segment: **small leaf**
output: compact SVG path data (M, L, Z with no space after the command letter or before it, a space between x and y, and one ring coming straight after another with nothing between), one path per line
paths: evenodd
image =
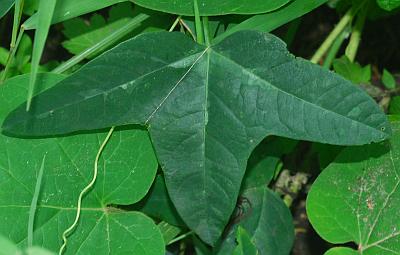
M377 0L378 5L383 9L387 11L391 11L400 6L400 0Z
M163 221L159 223L158 226L163 236L165 244L167 244L177 236L182 230L181 228L171 225L166 222ZM161 206L160 204L160 208L162 208Z
M28 216L34 190L43 155L47 154L40 196L37 205L33 242L54 251L59 249L62 233L74 220L79 192L86 186L93 174L93 163L101 141L106 135L102 132L57 138L37 139L20 139L0 135L0 180L2 188L0 190L0 219L0 233L5 234L20 246L26 246L27 238ZM69 237L66 254L116 254L127 253L153 255L164 255L164 242L160 231L151 219L141 213L119 209L116 205L129 205L142 199L150 188L157 170L157 163L147 131L124 128L115 133L103 152L99 166L99 175L93 189L83 198L82 215L74 233ZM25 75L8 80L0 89L0 99L3 103L0 109L0 123L8 111L23 102L29 77ZM53 74L39 74L38 81L41 90L53 85L65 77Z
M326 253L325 251L324 255L358 255L360 254L356 251L350 248L344 247L336 247L329 249Z
M392 74L388 71L385 69L384 68L382 79L382 81L384 85L387 89L392 89L396 88L396 81Z
M399 186L400 182L400 122L393 122L394 135L391 140L383 143L363 146L346 148L330 166L322 172L313 185L307 199L307 213L312 224L321 237L332 243L339 244L350 242L356 243L359 248L356 254L371 255L378 255L394 254L400 250L400 223L397 218L400 207L398 202L400 198Z
M341 75L355 84L359 84L364 83L368 84L370 82L371 78L371 69L370 65L363 67L362 68L360 64L351 62L348 58L347 56L342 56L342 57L333 61L333 65L334 69L337 73Z
M218 1L210 0L198 0L199 12L200 16L214 16L228 14L248 14L265 13L277 9L290 1L291 0L276 0L272 1L256 0L246 0L246 4L243 4L242 0L222 0ZM194 16L194 11L193 0L154 0L150 1L146 0L131 0L137 4L147 8L159 11L181 15L188 16Z
M235 206L248 159L252 151L265 137L270 135L342 145L370 143L385 140L391 133L390 125L379 107L364 91L337 75L309 62L290 55L282 41L271 35L253 31L242 31L227 38L219 44L208 47L197 44L181 33L160 32L143 34L121 44L97 58L51 89L36 97L33 111L27 112L21 107L10 114L3 125L5 131L21 135L50 135L102 128L118 125L139 124L147 126L163 170L169 194L183 221L207 243L214 244L220 236Z
M126 1L127 0L86 0L82 1L70 0L58 0L55 8L54 13L51 20L51 24L53 24L67 20L87 13L93 12L106 7L113 5L113 4ZM35 29L41 25L38 22L38 14L35 14L26 21L24 22L23 27L27 30L31 29Z
M238 244L233 253L235 255L257 255L258 253L257 249L251 239L251 238L247 232L243 227L239 226L236 232L236 239Z

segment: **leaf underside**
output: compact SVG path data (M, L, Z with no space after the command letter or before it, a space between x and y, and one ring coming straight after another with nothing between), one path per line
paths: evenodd
M243 31L230 36L218 44L208 47L197 44L182 34L162 32L145 34L125 42L97 58L51 89L34 98L33 110L27 113L22 106L9 115L3 126L5 132L20 135L52 135L107 127L115 125L138 124L147 126L160 163L164 171L169 194L183 220L207 243L214 244L221 234L234 208L249 155L257 144L270 134L296 139L343 145L362 144L385 140L390 135L391 130L384 114L367 94L346 80L304 60L295 58L287 51L284 43L273 35L251 31Z
M332 243L341 244L349 242L357 243L359 250L349 254L378 255L386 255L397 254L400 249L400 224L398 220L400 206L399 202L400 198L400 122L393 122L393 128L394 134L390 141L382 143L360 147L352 147L345 149L331 165L318 177L311 190L307 200L307 212L313 226L324 239Z

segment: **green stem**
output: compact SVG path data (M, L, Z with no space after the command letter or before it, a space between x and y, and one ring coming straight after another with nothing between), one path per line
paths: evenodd
M172 25L169 30L169 32L172 32L175 28L179 22L181 18L181 16L178 16Z
M7 76L8 71L13 62L14 58L15 55L21 40L24 33L24 29L22 26L21 28L16 41L15 46L10 49L10 51L9 56L8 56L6 65L4 70L3 75L0 79L0 84L4 82Z
M106 137L100 147L98 151L95 159L93 176L91 181L90 182L80 193L78 199L77 205L77 209L75 219L71 226L64 231L62 235L63 243L59 250L59 255L62 255L67 245L67 238L70 233L74 230L77 225L80 218L82 201L83 200L83 196L92 188L95 183L97 179L98 173L98 162L103 151L110 139L114 131L115 127L113 126L109 131Z
M43 177L45 158L46 160L46 155L44 155L38 175L35 187L35 189L30 208L29 212L28 227L28 232L27 237L28 247L32 247L33 243L33 232L35 215L37 206L38 198L40 193L41 185Z
M24 0L16 0L15 3L15 7L14 16L12 33L12 37L10 45L10 51L14 48L17 40L17 35L20 24L21 17L24 4Z
M175 238L168 243L167 245L169 245L179 241L195 233L193 232L195 231L192 231L188 232Z
M204 32L205 42L207 46L210 46L211 42L210 38L211 36L209 30L209 21L207 16L203 16L205 17L202 17L203 26Z
M194 8L195 18L196 36L196 41L200 44L204 44L204 37L202 24L200 15L199 11L198 4L197 0L194 0Z
M87 57L103 49L108 47L125 36L129 33L140 24L140 23L149 18L149 15L145 14L140 14L134 18L130 21L124 26L115 31L94 45L85 50L79 54L73 57L56 68L51 72L56 73L62 73L74 66L80 62Z
M345 28L351 21L353 18L355 14L356 10L355 8L351 8L341 19L339 22L319 48L311 59L312 64L313 63L318 63L326 52L327 52L335 40L341 33Z
M342 31L342 32L334 42L327 54L323 65L324 68L330 69L334 59L336 58L337 54L341 47L345 39L348 37L349 33L348 29L346 29Z
M351 36L350 41L346 49L345 53L351 62L354 62L360 43L361 39L361 35L364 27L369 7L367 3L361 10L359 14L357 17L356 23L354 26Z

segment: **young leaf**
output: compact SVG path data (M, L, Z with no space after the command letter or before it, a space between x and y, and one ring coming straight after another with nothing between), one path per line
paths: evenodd
M400 0L377 0L378 5L383 9L387 11L391 11L400 6Z
M198 233L203 240L212 244L219 238L234 208L248 159L252 151L266 136L271 135L342 145L362 144L385 140L391 133L390 126L381 110L365 92L339 76L307 61L296 58L289 54L282 41L271 35L253 31L243 31L229 37L219 44L208 47L197 44L181 33L164 32L143 34L122 44L100 56L60 83L55 87L35 97L34 109L29 113L21 106L9 115L2 128L8 132L23 135L50 135L129 124L141 124L147 126L164 172L168 191L179 213L187 225Z
M61 0L57 2L52 19L51 20L51 24L53 24L67 20L87 13L93 12L106 7L113 5L113 4L126 1L127 0L86 0L82 1L70 0ZM31 29L35 29L40 26L38 19L39 19L38 14L35 14L26 21L24 22L23 27L27 30Z
M252 241L255 245L260 254L267 255L285 255L289 254L293 244L294 238L294 229L291 215L289 210L280 197L264 185L257 187L250 188L241 193L241 202L239 206L238 213L234 219L238 224L230 227L228 235L221 245L217 250L216 254L221 255L231 255L236 247L236 232L238 228L242 228L246 230Z
M263 14L255 15L251 17L237 25L234 26L222 34L213 39L214 42L219 42L236 32L244 30L255 30L263 32L269 32L309 12L323 4L329 0L294 0L289 3L285 6L279 9L272 12Z
M59 249L62 232L70 226L75 217L77 198L82 188L86 186L93 174L93 165L95 156L105 133L92 133L59 138L37 139L19 139L0 135L0 178L1 182L0 197L0 218L7 219L0 222L0 233L6 235L21 246L26 246L29 209L43 155L47 154L40 196L37 205L33 242L54 251ZM81 218L75 231L68 239L67 254L110 254L129 252L135 254L164 255L164 244L162 236L158 228L151 219L139 212L121 210L111 205L125 205L134 203L142 199L150 188L157 170L157 162L147 132L142 130L124 129L115 133L103 152L99 166L99 174L95 186L84 198ZM8 80L0 89L0 99L3 104L0 110L0 123L11 109L23 102L29 77L25 75ZM42 89L53 85L65 77L53 74L40 74L37 79Z
M400 182L400 122L393 122L393 129L394 133L391 140L387 142L359 147L351 147L344 150L338 157L317 179L313 185L307 199L307 213L312 224L321 237L332 243L339 244L350 242L355 242L359 248L355 254L372 255L381 254L379 255L394 254L400 250L400 223L397 218L400 207L398 202L400 198L399 186Z
M384 68L382 79L382 81L385 87L389 89L393 89L396 88L396 81L392 74L388 71L385 69Z
M363 67L360 64L351 62L348 58L347 56L342 56L342 57L333 61L333 65L334 69L337 73L341 75L355 84L359 84L364 83L368 84L370 82L371 78L371 69L370 65Z
M0 18L2 18L11 8L14 5L15 1L16 0L0 0Z
M199 12L200 16L214 16L228 14L248 14L265 13L277 9L290 1L291 0L276 0L272 1L256 0L247 0L245 5L242 0L222 0L218 1L210 0L198 0ZM147 8L159 11L181 15L188 16L194 16L194 11L193 0L155 0L151 1L145 0L131 0L137 4Z
M258 253L257 249L251 239L251 238L247 232L243 227L239 226L236 232L236 239L238 243L238 245L235 249L233 253L235 255L257 255Z

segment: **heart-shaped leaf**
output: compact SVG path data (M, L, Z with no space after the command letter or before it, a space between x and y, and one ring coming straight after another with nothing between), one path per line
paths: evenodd
M199 14L202 16L214 16L228 14L248 14L265 13L277 9L290 1L291 0L276 0L272 1L258 0L247 0L245 5L242 0L221 0L217 1L213 0L197 0L199 9ZM154 0L150 1L146 0L131 0L134 2L144 7L151 9L174 14L189 16L194 16L194 0Z
M313 185L307 200L307 212L313 226L324 239L332 243L339 244L350 242L355 242L358 246L358 250L348 254L381 255L397 254L400 249L400 223L398 219L400 207L399 201L400 197L399 187L400 181L400 122L393 123L394 134L390 142L360 147L351 147L344 150L338 157L317 179ZM346 254L344 253L331 253L335 254Z
M34 98L34 109L27 113L23 105L9 115L2 128L8 132L23 135L50 135L129 124L142 124L148 127L160 163L165 173L165 179L170 196L182 218L206 242L212 244L219 238L234 208L248 159L253 149L268 135L274 135L333 144L363 144L386 139L391 133L390 126L381 110L367 94L341 77L309 62L290 55L282 41L272 35L253 31L243 31L230 36L220 43L209 47L197 44L181 33L158 32L141 35L120 45L97 58L53 88Z
M76 212L76 205L79 193L92 178L94 159L105 133L77 135L61 138L35 139L30 140L7 137L0 134L0 219L0 232L21 246L26 246L28 215L38 172L44 155L46 155L45 165L40 197L38 202L34 233L34 243L55 251L59 248L63 231L73 223ZM110 205L135 203L145 196L153 181L157 170L157 162L147 132L142 130L123 130L116 132L105 148L99 163L99 174L94 189L84 198L81 217L78 227L68 239L67 254L121 254L128 251L135 254L164 255L164 244L161 233L152 220L139 212L125 211ZM10 80L0 88L0 98L2 105L0 112L0 123L10 110L24 101L29 76L20 76ZM47 87L61 80L64 76L52 74L45 74L38 77L40 84Z

